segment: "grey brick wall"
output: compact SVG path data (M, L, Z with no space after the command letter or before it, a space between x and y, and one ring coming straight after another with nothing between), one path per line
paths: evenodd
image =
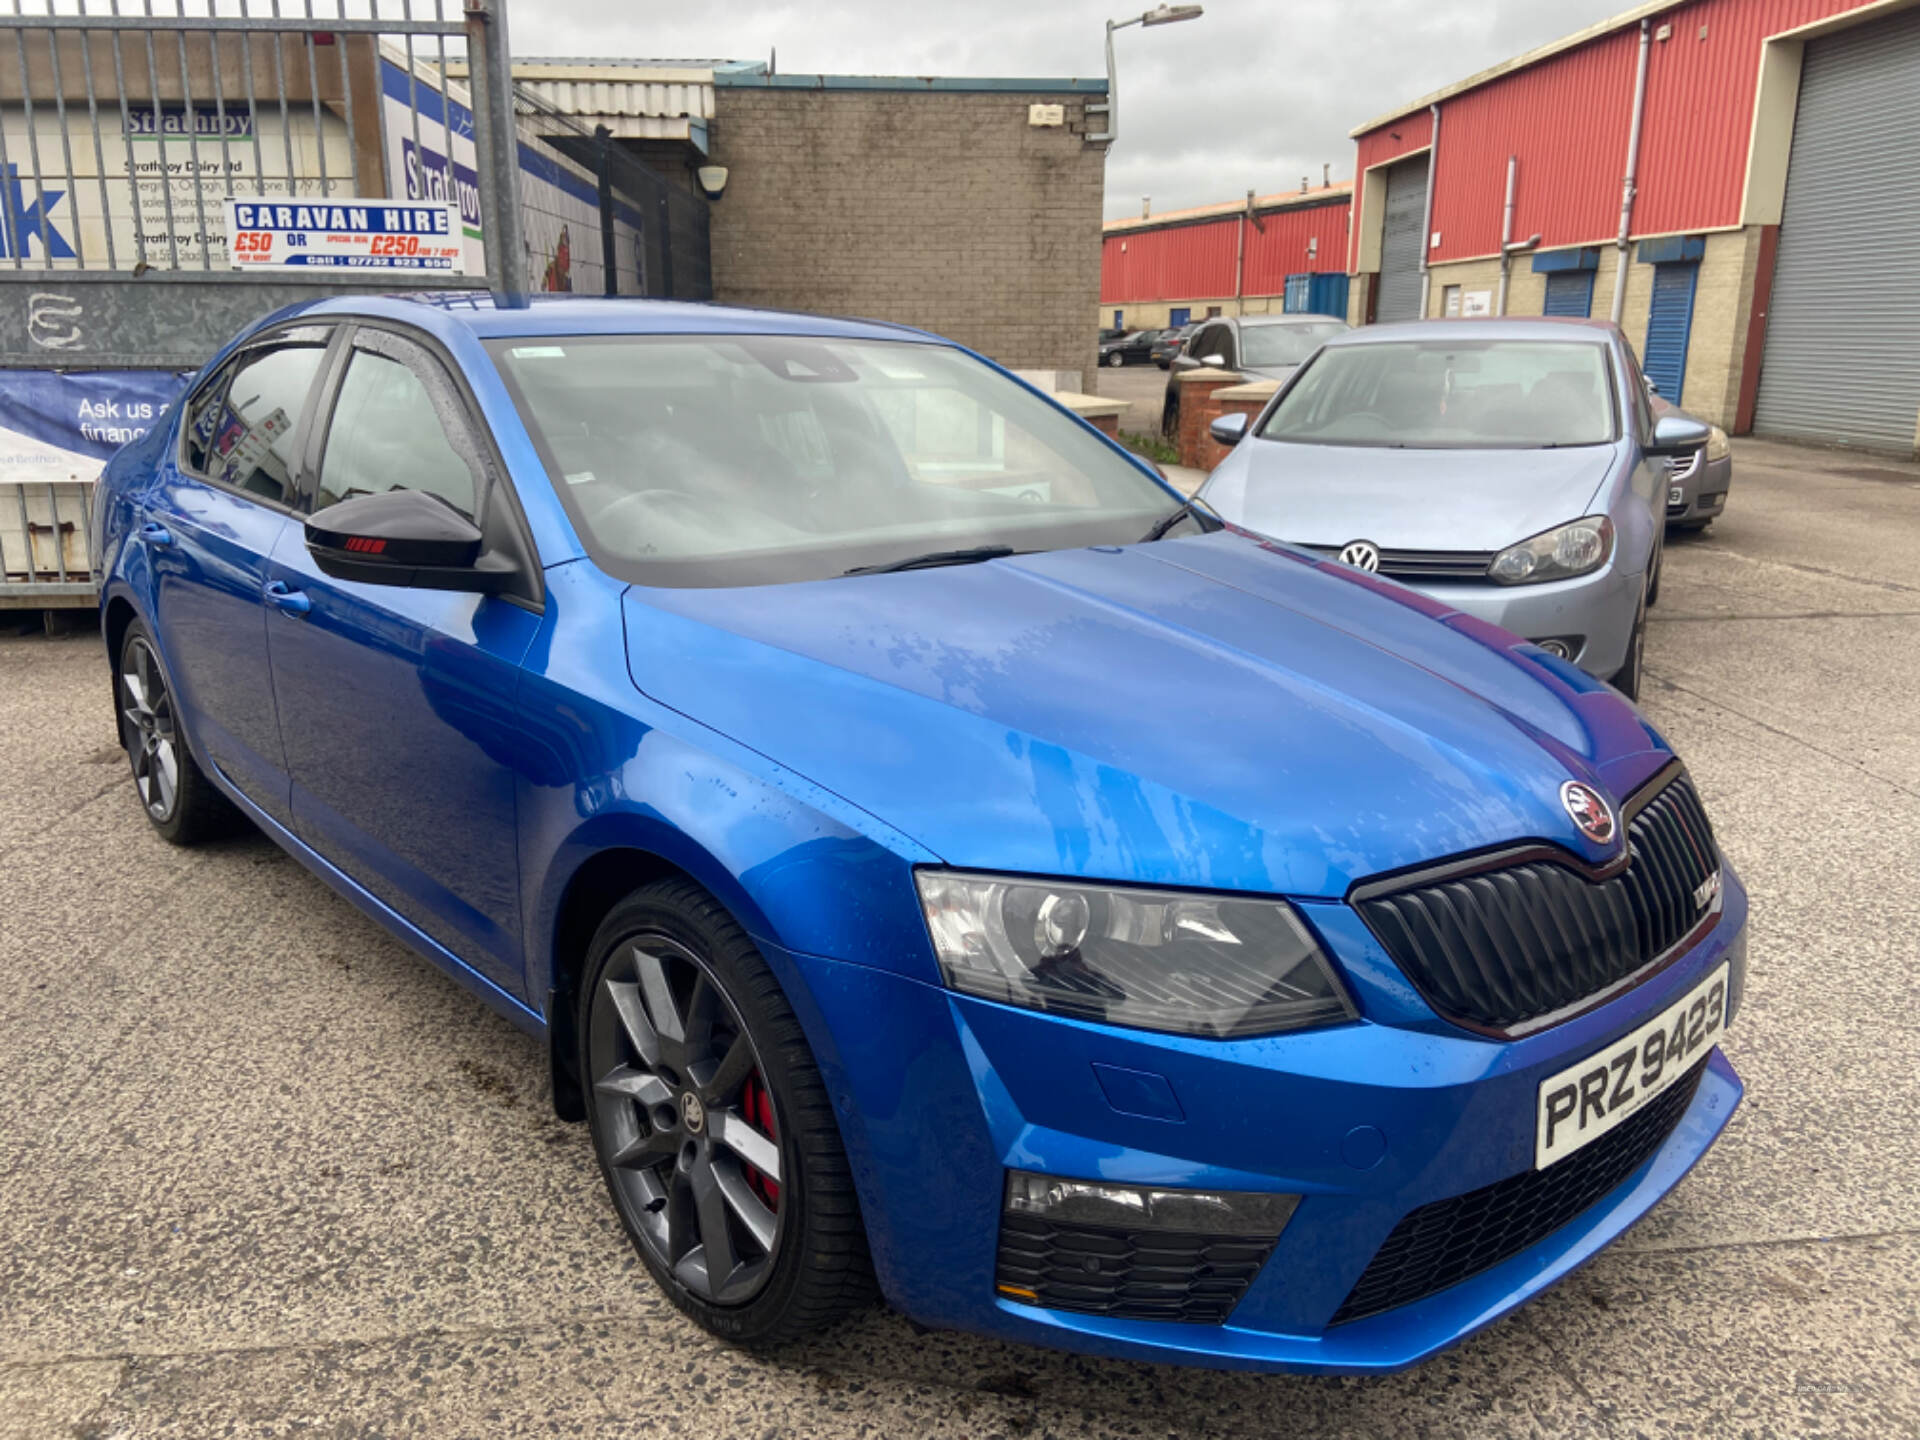
M1099 299L1105 147L1085 144L1084 97L1058 94L854 91L719 88L711 153L731 171L725 196L712 210L712 255L717 301L879 319L922 327L951 337L1010 367L1095 371L1096 334L1090 321ZM1066 126L1030 127L1027 107L1035 102L1065 104Z

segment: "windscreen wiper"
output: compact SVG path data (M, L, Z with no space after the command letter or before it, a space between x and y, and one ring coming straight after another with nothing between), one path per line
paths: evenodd
M1160 540L1182 519L1191 516L1195 518L1203 532L1209 533L1224 527L1226 522L1210 504L1204 501L1196 494L1185 501L1173 512L1156 523L1137 543L1148 543Z
M1013 547L1005 545L990 545L970 548L930 552L910 557L891 563L855 567L842 573L847 576L896 572L917 569L976 563L1013 556L1016 552Z

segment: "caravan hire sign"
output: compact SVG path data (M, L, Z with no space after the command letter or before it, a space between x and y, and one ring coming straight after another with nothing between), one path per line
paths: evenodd
M225 202L230 261L235 269L362 269L466 274L465 255L459 208L456 204L368 199L288 199L232 198Z

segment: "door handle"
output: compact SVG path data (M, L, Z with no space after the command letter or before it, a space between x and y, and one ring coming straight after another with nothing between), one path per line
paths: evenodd
M274 580L265 586L264 595L267 601L282 612L294 615L304 615L311 609L311 601L304 592L291 590L283 581Z
M164 547L173 545L173 539L170 533L163 525L154 522L150 522L143 525L138 532L141 539L148 544L157 547Z

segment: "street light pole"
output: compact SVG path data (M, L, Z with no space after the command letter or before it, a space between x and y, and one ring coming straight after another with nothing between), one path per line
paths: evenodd
M1117 76L1113 37L1116 30L1136 25L1150 27L1197 19L1204 13L1200 4L1161 5L1155 9L1122 21L1108 20L1105 27L1105 54L1107 78L1107 95L1104 103L1094 102L1086 106L1087 112L1103 114L1105 121L1104 131L1086 136L1089 142L1112 143L1117 137Z

